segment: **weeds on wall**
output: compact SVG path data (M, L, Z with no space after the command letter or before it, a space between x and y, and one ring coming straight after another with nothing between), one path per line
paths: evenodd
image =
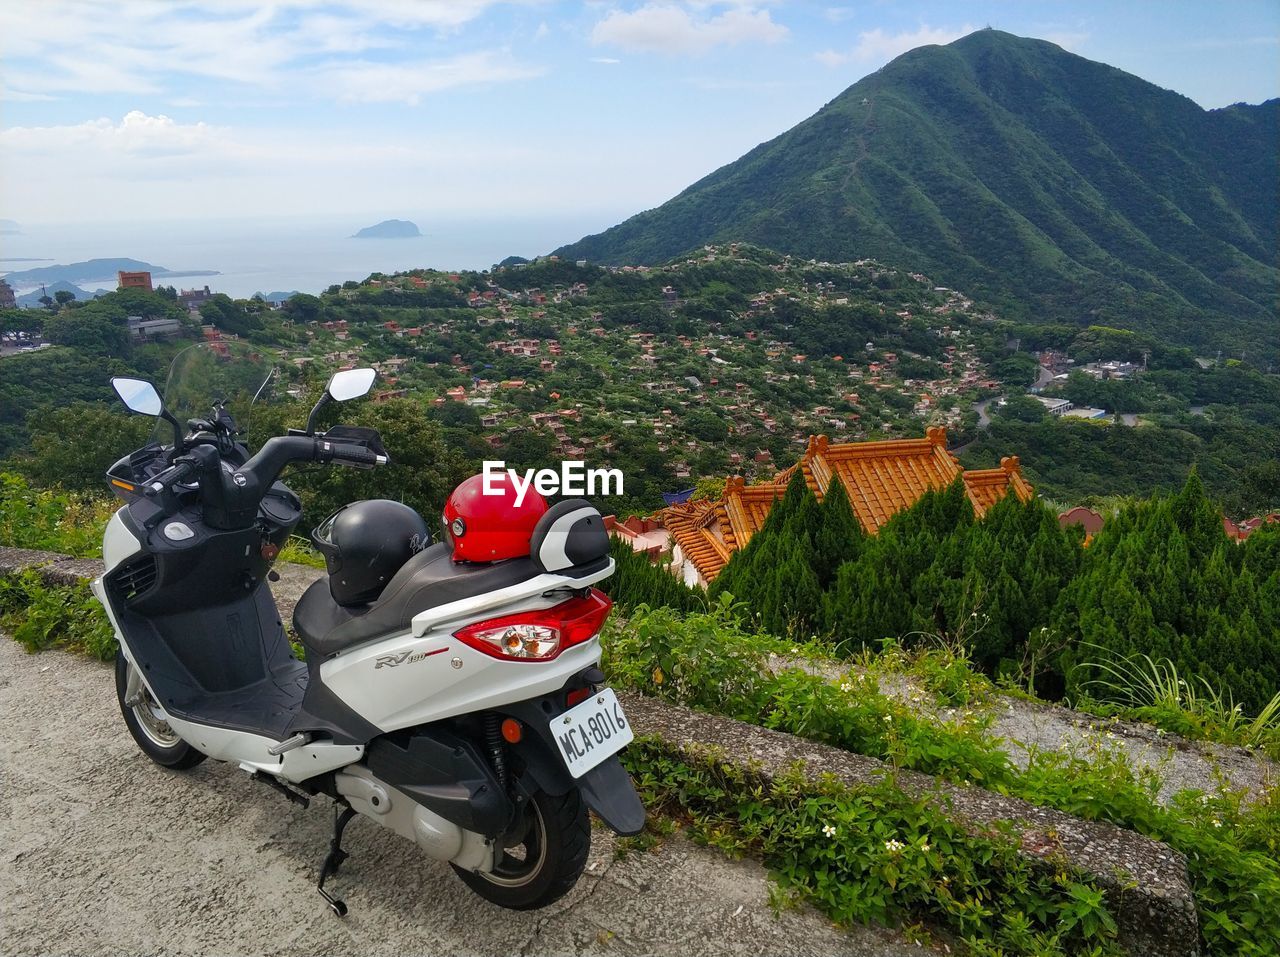
M1251 803L1240 795L1208 796L1186 791L1167 808L1156 802L1160 781L1152 770L1137 770L1099 733L1083 752L1036 751L1023 771L1012 766L1001 742L988 733L989 720L960 702L996 692L985 676L960 673L964 657L945 647L909 652L890 641L879 655L865 654L854 665L823 657L820 643L801 645L750 632L731 600L724 596L706 613L681 616L668 609L636 608L627 623L611 622L604 637L607 670L615 684L703 710L881 758L895 767L929 772L959 783L969 782L1089 820L1107 821L1164 842L1185 854L1206 948L1210 954L1275 955L1280 948L1280 792L1276 787ZM937 707L960 707L953 721L928 720L880 690L880 681L904 675L927 687ZM997 953L997 930L992 929L979 953ZM872 880L875 875L861 871L847 880ZM1042 953L1014 948L1013 953Z
M103 661L114 660L117 648L115 635L103 609L86 586L52 586L45 584L36 570L0 577L0 625L31 653L55 647L80 652Z

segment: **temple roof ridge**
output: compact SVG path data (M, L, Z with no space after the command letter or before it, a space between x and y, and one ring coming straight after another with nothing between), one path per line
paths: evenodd
M811 435L800 458L791 467L775 474L774 480L748 485L740 474L727 478L721 498L673 505L657 514L705 581L714 581L735 550L745 547L767 518L775 501L783 496L797 469L802 471L808 486L821 501L834 478L839 477L856 517L866 532L875 533L891 516L915 503L925 492L944 488L960 478L976 513L982 515L1010 490L1025 502L1035 493L1022 476L1018 456L1005 456L995 469L965 470L946 446L946 430L932 426L923 438L895 439L856 443L831 443L827 435Z

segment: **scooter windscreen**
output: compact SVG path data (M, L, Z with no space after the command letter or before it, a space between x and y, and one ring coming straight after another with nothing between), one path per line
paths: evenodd
M181 351L173 359L162 395L166 409L185 427L192 420L208 420L215 404L223 404L243 435L248 433L252 409L269 399L276 375L274 357L247 342L233 340L196 343ZM172 441L172 428L162 420L158 420L152 440L165 445Z

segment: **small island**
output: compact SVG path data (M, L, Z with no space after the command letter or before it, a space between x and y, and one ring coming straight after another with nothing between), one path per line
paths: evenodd
M416 224L410 221L391 219L359 230L352 238L369 238L388 239L413 238L422 236Z

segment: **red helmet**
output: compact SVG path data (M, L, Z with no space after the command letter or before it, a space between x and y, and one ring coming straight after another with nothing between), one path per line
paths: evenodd
M443 515L445 534L452 540L454 561L489 562L530 555L530 542L535 526L548 509L545 499L530 485L518 506L517 492L507 473L491 475L489 485L495 494L485 494L484 475L476 475L462 482L452 493L446 503Z

